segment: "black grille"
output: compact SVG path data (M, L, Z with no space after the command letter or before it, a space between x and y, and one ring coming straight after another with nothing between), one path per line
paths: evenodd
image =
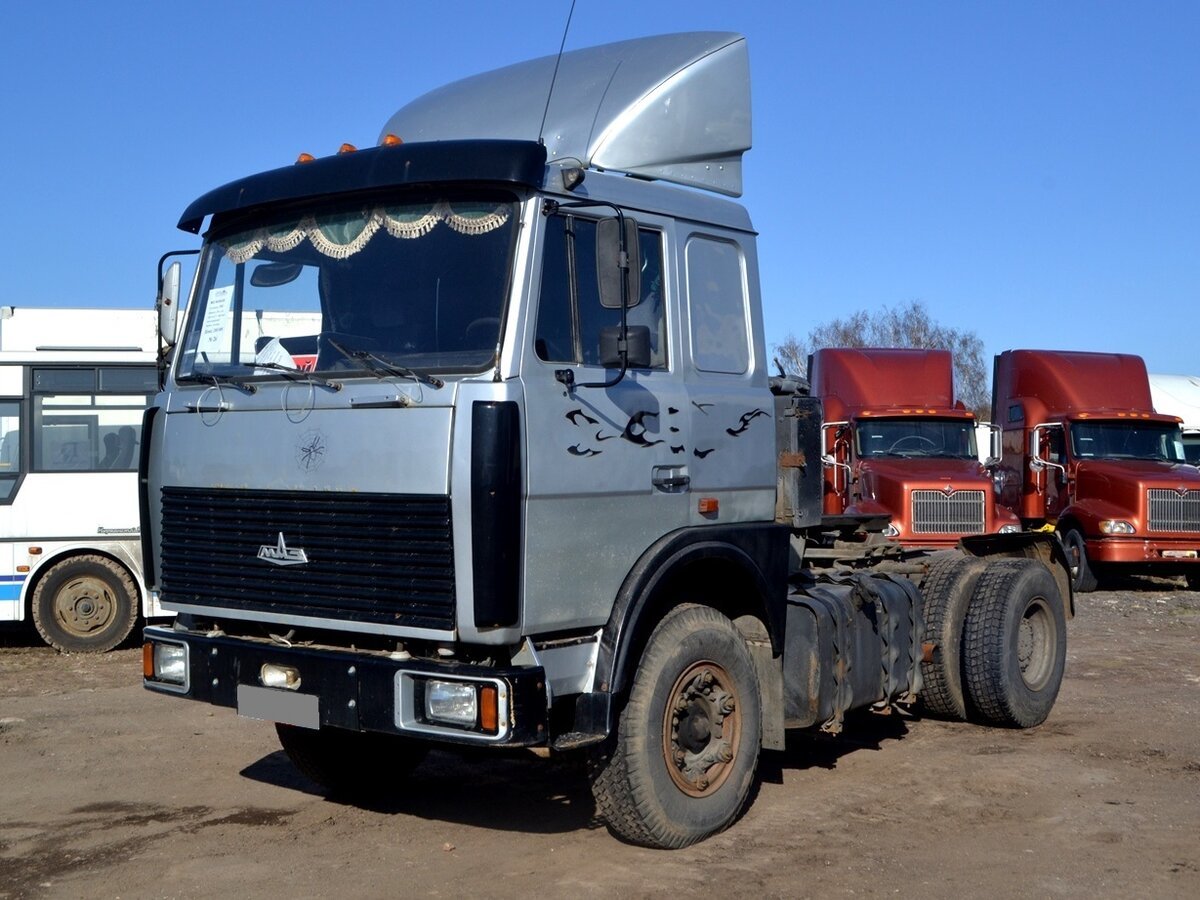
M448 497L384 494L164 488L162 492L162 596L171 603L325 618L352 622L451 630L455 621L455 597L450 506ZM261 548L272 548L263 555L280 557L280 536L293 557L302 551L308 562L300 565L277 565L260 557Z

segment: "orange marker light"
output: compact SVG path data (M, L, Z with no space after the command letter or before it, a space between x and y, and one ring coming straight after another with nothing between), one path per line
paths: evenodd
M498 732L498 703L496 686L486 685L480 688L479 695L479 710L481 731L494 734Z
M41 546L28 546L28 554L34 556L42 554L43 550Z
M315 157L308 153L301 152L297 158L296 162L297 164L308 163L314 161Z
M382 146L396 146L402 144L403 142L401 138L394 134L389 133L383 137L379 144Z
M338 151L339 154L343 154L356 152L357 147L349 143L343 143L340 147Z
M703 515L716 515L719 511L719 502L717 498L709 497L703 497L698 499L698 512Z
M30 570L30 566L26 565L20 565L15 568L18 573L28 573Z
M149 679L154 677L153 644L148 642L143 644L143 673L144 677Z

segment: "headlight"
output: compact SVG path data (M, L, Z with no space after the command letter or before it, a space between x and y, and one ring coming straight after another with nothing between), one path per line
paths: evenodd
M884 536L890 538L897 537L900 533L899 528L893 523L889 522L889 524L884 528L883 532Z
M1135 534L1135 528L1130 522L1122 520L1102 520L1099 524L1100 533L1111 535L1118 534Z
M145 645L144 654L144 674L147 679L177 685L185 685L187 676L187 648L180 644L152 642Z
M1008 534L1020 532L1020 526L1016 524L1004 524L999 530L999 534Z
M431 720L445 722L466 727L474 727L478 714L477 686L473 683L430 680L425 685L425 715Z

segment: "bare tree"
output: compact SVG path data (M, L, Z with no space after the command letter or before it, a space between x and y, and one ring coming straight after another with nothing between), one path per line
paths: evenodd
M983 420L990 415L991 393L981 340L975 333L942 326L933 321L922 303L914 300L897 308L885 307L873 313L860 310L842 319L836 319L813 328L808 335L807 346L811 348L830 347L886 347L946 349L953 355L955 388L957 396ZM790 333L784 342L774 347L776 355L788 366L799 362L796 372L805 373L806 356L802 344Z
M772 346L775 361L786 374L805 375L807 366L807 353L803 344L790 332L782 342Z

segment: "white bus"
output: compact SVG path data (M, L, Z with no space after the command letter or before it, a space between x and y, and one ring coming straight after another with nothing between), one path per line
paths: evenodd
M141 617L161 616L142 578L137 481L138 456L143 410L158 388L152 345L140 334L142 321L152 330L153 312L136 310L138 328L123 331L129 345L100 349L120 337L111 326L136 320L122 314L134 311L54 310L55 317L75 324L92 316L108 325L91 331L96 346L70 349L57 346L52 335L62 332L38 329L44 338L33 345L5 339L0 354L0 622L33 622L44 641L64 652L105 651L123 642Z

